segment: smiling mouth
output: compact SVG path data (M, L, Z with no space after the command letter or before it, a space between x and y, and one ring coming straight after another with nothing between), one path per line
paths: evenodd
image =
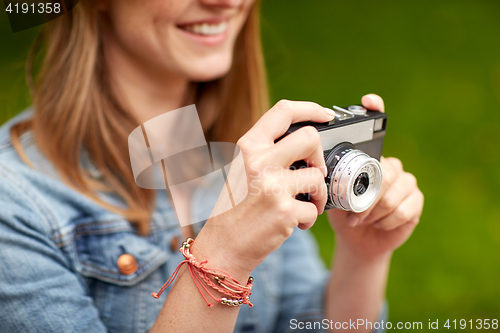
M228 25L227 21L223 21L215 24L213 23L198 23L180 26L177 26L181 29L197 35L204 36L213 36L220 35L226 32Z

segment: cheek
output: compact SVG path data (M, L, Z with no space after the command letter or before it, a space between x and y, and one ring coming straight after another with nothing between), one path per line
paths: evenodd
M176 18L182 10L182 1L164 0L113 0L109 2L106 15L108 19L111 32L116 41L124 48L137 54L144 53L154 53L159 50L161 46L157 38L157 28L156 23L161 22L162 26L166 27L174 24Z
M163 20L167 20L174 21L184 9L189 1L161 0L108 0L105 10L113 20L116 23L130 22L133 28L140 28L140 26L133 25L133 23L150 22L157 17L162 17Z

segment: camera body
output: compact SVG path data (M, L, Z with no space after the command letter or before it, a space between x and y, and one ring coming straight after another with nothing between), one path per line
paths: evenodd
M387 116L384 112L372 111L358 105L353 105L346 108L332 107L336 115L335 119L326 123L302 122L291 125L285 136L304 126L314 126L318 131L320 136L327 168L327 176L325 180L328 191L328 200L324 209L336 208L358 213L366 210L372 205L380 191L382 180L382 171L379 161L381 157L387 122ZM291 169L297 169L307 167L305 161L299 161L292 164ZM296 199L309 201L309 194L299 194Z

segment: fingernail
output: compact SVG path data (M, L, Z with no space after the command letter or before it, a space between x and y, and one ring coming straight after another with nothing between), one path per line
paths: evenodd
M336 116L335 112L331 109L324 107L324 109L327 113L328 114L334 117Z
M352 215L348 217L347 222L348 226L353 227L354 227L359 224L360 219L359 217L355 215Z
M376 95L371 93L366 95L364 95L373 101L375 101Z
M326 165L323 165L320 169L322 172L325 178L327 175L327 169Z

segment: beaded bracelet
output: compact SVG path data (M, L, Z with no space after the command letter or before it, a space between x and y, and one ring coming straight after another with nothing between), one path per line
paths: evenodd
M176 268L173 273L157 293L151 293L153 297L158 299L165 289L169 287L175 279L182 265L187 263L190 274L198 290L206 302L209 307L214 305L207 300L199 285L217 302L229 306L238 306L244 304L248 304L251 308L253 305L250 301L251 290L253 285L254 277L249 277L246 286L241 285L238 281L222 270L212 268L204 266L208 261L198 262L194 256L190 251L190 247L194 241L192 238L188 238L182 245L179 251L183 254L185 258ZM216 298L201 281L200 278L210 287L229 297L224 297Z

